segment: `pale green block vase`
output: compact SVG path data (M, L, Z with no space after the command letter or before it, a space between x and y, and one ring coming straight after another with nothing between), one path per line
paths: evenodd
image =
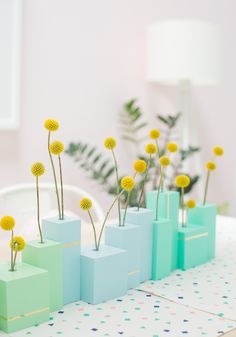
M56 311L62 308L63 304L63 284L62 280L63 274L63 244L54 241L46 240L43 244L38 241L28 242L25 248L22 253L22 258L23 262L30 264L37 267L42 268L47 270L49 274L50 298L50 312Z
M7 333L11 333L23 329L45 322L49 320L49 280L47 271L24 263L18 263L14 272L9 271L10 267L8 263L0 263L0 329Z

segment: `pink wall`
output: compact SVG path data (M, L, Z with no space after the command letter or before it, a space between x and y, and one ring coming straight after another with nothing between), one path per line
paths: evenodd
M156 20L170 18L194 18L212 21L221 24L224 30L225 42L224 80L219 87L194 88L193 95L194 106L198 117L200 136L200 145L204 146L203 157L205 161L213 145L220 144L225 148L226 154L211 182L211 191L209 196L212 202L231 201L231 214L236 215L236 180L232 179L235 175L236 166L233 136L236 132L235 101L236 56L235 39L235 17L236 5L234 0L128 0L101 0L97 1L63 0L23 0L24 5L23 30L22 97L22 105L21 126L19 131L0 132L1 177L0 182L1 186L24 181L33 181L28 168L33 161L41 160L49 165L46 150L46 133L42 126L44 119L55 116L62 124L57 136L66 143L71 140L84 139L100 145L107 134L118 136L117 114L125 100L136 96L152 121L155 112L175 112L177 104L177 90L152 86L147 83L145 78L146 58L146 29L148 24ZM86 180L69 159L65 158L65 181L88 189L96 194L100 194L95 184ZM123 154L119 153L120 158L126 159ZM132 166L126 163L126 169ZM49 175L44 180L50 180Z

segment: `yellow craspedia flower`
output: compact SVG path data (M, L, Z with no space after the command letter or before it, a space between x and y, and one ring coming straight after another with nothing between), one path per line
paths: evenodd
M143 160L136 160L134 164L134 170L138 173L144 173L146 171L147 165L145 161Z
M104 140L104 144L105 148L110 149L108 150L113 150L116 146L117 143L115 138L111 137L109 137Z
M90 209L92 207L92 203L91 199L87 198L83 198L80 202L80 205L81 209L86 210L86 211Z
M167 148L168 151L173 153L178 151L179 148L177 143L173 142L169 142L171 143L168 143L166 148Z
M214 171L216 168L216 164L212 161L210 161L206 163L206 166L207 170L212 171Z
M22 251L25 247L26 243L23 237L18 236L14 236L13 239L14 240L11 240L9 245L14 251L18 250L16 251Z
M15 219L13 217L9 216L5 216L1 219L0 223L0 227L4 230L8 231L13 229L15 225Z
M183 188L188 187L190 183L190 178L188 176L184 175L180 175L176 177L175 182L178 187Z
M149 136L151 139L158 139L159 138L161 134L159 130L158 129L154 129L150 131Z
M186 204L188 208L193 209L191 208L195 208L196 204L195 200L191 199L189 199Z
M159 163L161 166L166 166L170 165L171 161L170 161L169 157L165 156L162 156L161 158L160 156Z
M57 120L51 119L47 119L46 121L45 119L44 126L45 128L50 131L55 131L59 128L59 124Z
M35 162L31 167L31 171L33 175L37 177L38 176L40 176L44 174L45 173L45 169L44 165L40 162Z
M146 153L151 154L155 154L157 152L157 148L155 144L149 143L151 144L147 144L145 149Z
M224 153L224 151L222 147L218 146L217 146L213 148L213 153L217 156L222 156Z
M50 145L50 149L49 147L51 153L55 155L60 155L64 150L64 144L61 142L57 140L53 141Z
M135 184L135 181L133 177L131 176L126 176L122 178L121 182L121 186L124 190L129 191L130 191L134 188Z

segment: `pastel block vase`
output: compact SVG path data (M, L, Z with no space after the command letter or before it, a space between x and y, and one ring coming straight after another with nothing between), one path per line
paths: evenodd
M128 272L128 285L127 283L128 289L137 287L140 283L140 277L141 263L140 265L141 260L140 258L142 250L141 239L141 227L131 224L125 223L125 226L118 226L118 224L111 225L107 225L105 229L105 244L122 249L127 250Z
M38 241L28 242L25 248L22 253L22 261L31 265L41 268L48 270L49 279L50 299L50 312L58 310L63 306L63 284L62 280L63 272L63 245L57 242L49 240L44 240L43 244Z
M152 222L153 216L151 210L146 208L141 208L133 207L127 209L126 218L126 222L130 224L136 225L140 227L141 240L140 243L141 252L140 257L140 282L144 282L151 279L152 271L152 230L153 226ZM124 215L124 210L121 210L122 218Z
M59 220L58 218L53 218L43 219L42 224L43 231L45 239L52 240L59 242L63 245L63 304L68 304L80 300L80 268L81 238L81 223L80 219L76 218L71 218L67 217L63 220Z
M164 278L170 275L172 270L172 224L170 220L166 219L153 220L153 244L152 267L152 280L159 280Z
M47 271L24 263L18 263L14 272L9 271L10 267L8 263L0 263L0 330L1 330L7 333L11 333L23 329L45 322L49 320L49 280Z
M94 246L88 246L82 247L81 256L81 299L86 302L92 304L96 304L113 299L123 296L127 290L128 272L127 251L119 249L118 248L105 245L101 245L99 251L95 251Z
M185 270L198 266L207 262L208 260L208 228L205 226L199 226L189 224L185 227L179 226L178 241L178 264L180 269Z
M159 193L158 210L158 217L162 219L166 219L170 220L171 224L172 251L172 261L171 270L177 269L178 265L177 253L178 249L178 225L179 203L179 192L173 191L164 191ZM156 201L157 191L151 191L146 193L146 202L147 208L153 210L153 219L156 220Z
M215 205L212 205L208 204L204 205L198 204L195 208L191 209L189 209L188 214L188 221L193 224L199 226L206 226L208 231L208 258L209 260L214 258L215 257L216 237L216 218L217 210Z

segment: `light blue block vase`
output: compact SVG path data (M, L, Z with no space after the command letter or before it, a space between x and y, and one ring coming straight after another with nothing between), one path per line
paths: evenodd
M127 208L126 219L127 223L135 225L140 226L141 234L141 238L140 245L141 249L140 260L140 282L144 282L151 279L152 271L152 233L153 227L152 222L153 216L151 210L146 208L140 208L138 211L137 207ZM124 215L124 210L121 210L122 218Z
M189 224L185 227L179 226L178 243L178 263L180 269L185 270L198 266L207 262L208 260L208 230L206 226L198 226Z
M56 216L55 218L51 218L43 219L42 222L43 233L45 238L59 242L63 244L63 300L64 304L71 303L80 300L80 268L81 238L81 224L80 219L76 218L71 218L67 217L63 220L59 220Z
M128 255L128 289L134 288L138 286L140 282L140 261L141 263L140 256L142 251L141 238L141 227L131 224L125 223L125 226L118 226L118 224L111 225L107 225L105 229L105 244L111 246L126 250Z
M216 218L217 210L215 205L212 205L208 204L204 205L198 204L195 208L191 209L188 210L188 219L189 223L190 223L201 226L206 226L208 231L208 258L209 260L214 258L215 256L216 234Z
M81 299L86 302L92 304L96 304L113 299L123 296L127 292L128 270L128 264L127 260L128 258L127 251L116 248L111 246L101 245L99 251L95 251L94 246L88 246L82 247L81 256Z
M171 230L172 244L172 264L171 269L173 270L177 269L178 265L178 260L177 256L178 248L178 226L179 204L180 200L179 199L179 192L173 191L163 191L165 192L160 192L158 206L158 217L162 219L168 219L171 221L171 225L172 231ZM151 191L146 193L146 200L147 208L153 210L153 218L155 221L156 213L156 201L157 191Z
M153 251L152 274L152 280L159 280L164 278L170 275L172 270L172 224L170 220L166 219L161 219L157 221L153 221Z

